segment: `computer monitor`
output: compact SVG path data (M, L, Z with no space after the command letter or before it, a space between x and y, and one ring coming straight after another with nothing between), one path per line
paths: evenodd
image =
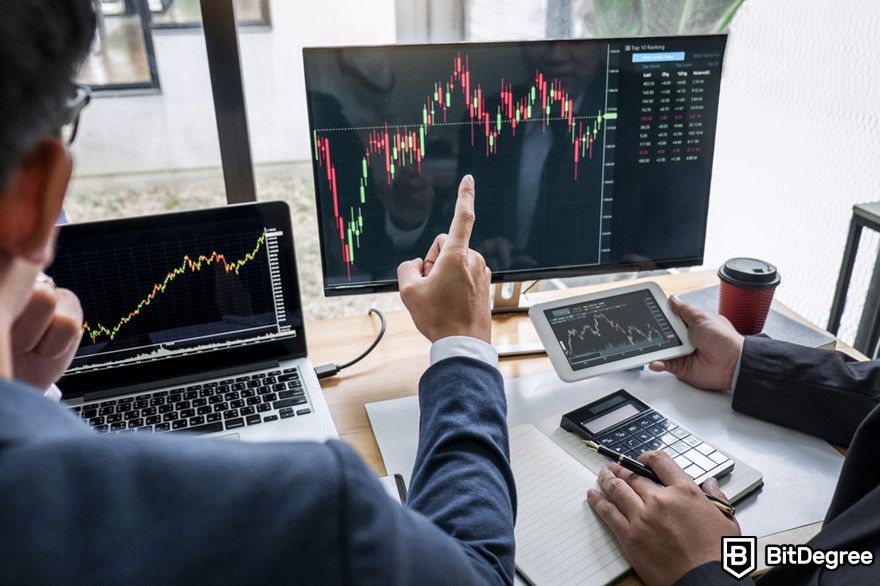
M401 261L424 255L436 235L448 229L461 176L472 173L476 186L476 217L471 246L483 254L497 282L702 264L725 34L708 36L304 49L304 60L325 294L332 295L396 289L396 268Z

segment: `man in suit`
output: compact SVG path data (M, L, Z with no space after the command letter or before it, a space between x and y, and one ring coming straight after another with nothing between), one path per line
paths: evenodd
M710 391L732 390L732 409L850 447L822 531L808 543L813 549L867 551L880 556L880 468L876 465L880 437L880 361L858 362L840 352L808 348L757 336L741 337L724 317L699 310L672 298L671 306L687 325L696 349L690 356L650 364L652 370L670 372L693 386ZM615 466L600 475L600 491L590 490L587 499L615 535L628 559L649 584L697 585L739 583L721 569L720 537L739 534L739 527L713 507L675 463L663 452L648 452L640 459L652 467L668 486L661 487ZM880 584L880 566L876 560L870 565L842 565L831 572L821 565L777 566L758 580L759 585L826 584ZM714 481L703 485L704 490L723 497Z
M4 0L0 28L0 473L0 584L150 583L457 584L513 582L515 492L509 463L505 399L495 351L489 344L491 324L488 302L489 269L467 245L475 218L473 179L464 178L449 235L436 243L426 257L403 262L398 271L402 298L420 331L433 342L430 367L419 382L421 416L418 454L406 508L390 499L352 448L341 442L250 445L231 441L159 436L98 436L60 405L41 395L68 365L81 335L82 311L74 295L39 280L40 271L52 260L54 229L71 173L71 158L60 137L72 79L94 36L94 19L89 0Z

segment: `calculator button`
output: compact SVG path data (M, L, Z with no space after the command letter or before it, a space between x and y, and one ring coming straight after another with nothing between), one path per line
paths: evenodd
M659 434L667 431L677 426L673 423L672 423L667 420L663 420L655 424L653 427L659 430Z
M724 454L718 451L715 451L707 456L718 464L722 464L730 459Z
M664 419L665 419L663 415L657 412L652 412L649 416L654 423L658 422Z
M657 450L662 447L662 443L659 439L654 439L642 445L647 451Z
M638 441L638 443L643 443L649 441L653 439L653 435L649 433L645 430L638 433L634 436Z
M679 427L670 431L672 434L679 438L683 438L689 435L688 431L680 427Z
M670 433L664 433L659 439L665 444L670 446L676 443L679 439L674 435Z
M679 441L671 445L672 448L681 453L687 452L690 448L686 443L682 441Z
M685 443L692 447L695 447L701 443L703 443L698 438L692 435L691 435L682 439Z
M668 455L673 459L679 455L679 453L670 446L666 446L662 448L663 453L664 452Z
M599 443L606 446L610 446L614 444L616 440L614 438L610 437L604 437L600 439L599 438Z
M695 447L697 450L704 455L708 456L710 454L716 450L713 447L706 443L703 443Z
M664 431L664 430L661 426L657 425L652 425L652 426L646 429L646 432L650 434L654 437L657 437L661 435Z
M637 459L643 453L647 451L650 451L643 445L633 449L629 454L631 458Z
M625 431L630 434L637 432L640 428L637 424L631 424L625 428Z
M691 461L683 455L679 455L673 459L676 464L683 469L685 469L691 465Z
M615 452L622 453L626 452L628 448L622 443L611 445L610 449Z
M698 466L693 464L684 470L688 475L695 479L699 477L706 472Z
M636 424L640 427L647 427L654 424L656 422L648 416L644 417L643 417L636 421Z
M716 467L716 463L702 454L696 450L691 450L684 453L684 456L689 459L695 464L699 466L705 470L709 470Z
M624 439L623 445L624 445L630 449L635 448L640 445L641 442L638 439L634 438L629 438L625 440Z
M611 434L615 439L620 440L624 439L628 437L628 434L624 431L620 430L622 431L616 431Z

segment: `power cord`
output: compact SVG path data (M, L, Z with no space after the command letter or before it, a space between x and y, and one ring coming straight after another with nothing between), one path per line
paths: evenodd
M387 322L382 312L374 308L370 308L368 315L373 314L377 315L380 321L380 330L377 336L367 349L354 359L341 365L333 364L327 364L318 366L314 369L318 379L328 378L336 375L342 370L347 368L355 364L365 358L379 343L383 338L387 328Z
M534 280L528 287L521 291L520 295L524 295L526 294L540 282L540 280Z

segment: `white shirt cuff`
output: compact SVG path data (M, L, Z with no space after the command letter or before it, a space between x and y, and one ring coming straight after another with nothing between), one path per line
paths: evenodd
M481 340L467 336L448 336L434 342L430 351L430 361L431 365L448 358L457 357L466 357L482 361L493 367L498 368L498 354L496 349L491 345Z
M734 374L732 380L730 390L734 390L736 387L741 366L742 351L741 349L737 362Z
M407 248L416 244L426 228L427 222L427 218L416 228L409 230L402 229L395 226L391 218L390 213L386 211L385 218L385 229L386 233L391 240L394 246L400 248Z
M62 394L59 388L53 383L48 389L44 391L44 396L52 400L56 401L60 401L62 397Z

